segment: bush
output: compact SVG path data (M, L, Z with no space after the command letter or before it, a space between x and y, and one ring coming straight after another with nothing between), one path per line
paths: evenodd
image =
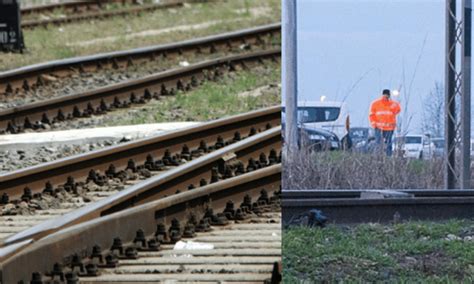
M331 152L314 152L303 149L289 156L285 155L283 162L283 188L288 189L438 189L443 188L443 163L442 159L426 160L413 160L400 157L388 157L382 154L373 153Z

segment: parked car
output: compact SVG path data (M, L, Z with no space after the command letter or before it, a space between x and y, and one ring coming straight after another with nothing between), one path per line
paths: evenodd
M375 136L374 129L366 127L351 127L349 131L349 136L351 140L352 144L352 147L354 151L366 153L370 151L373 143L374 145Z
M343 149L350 149L352 146L352 142L349 135L350 121L349 114L345 103L341 102L311 101L298 102L298 123L302 125L303 128L308 129L319 129L329 131L335 134L340 142ZM281 112L285 113L285 107Z
M470 149L470 153L471 157L474 157L474 139L471 139L470 143L471 142L470 146L471 144Z
M341 150L341 144L336 134L329 131L323 129L319 129L304 127L300 127L299 129L302 139L301 144L304 148L305 146L315 151L336 150Z
M422 159L423 157L424 138L423 135L407 135L403 136L394 138L393 148L395 153L400 153L403 157L408 158Z
M436 158L440 158L444 156L444 152L445 142L444 138L438 137L434 137L436 138L429 138L424 140L424 144L423 151L425 160L426 159Z
M311 128L306 127L300 124L298 127L298 133L300 136L300 146L309 148L316 151L333 150L341 150L341 145L337 135L329 131L323 129ZM285 143L285 117L283 112L282 115L282 142Z

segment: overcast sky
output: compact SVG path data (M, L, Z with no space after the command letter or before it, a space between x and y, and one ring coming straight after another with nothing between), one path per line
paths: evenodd
M420 132L422 98L427 96L437 81L444 82L444 32L445 12L444 0L298 0L298 68L299 100L318 100L323 94L329 100L341 100L345 98L350 110L353 126L368 126L367 118L370 102L379 96L384 88L397 89L402 85L407 92L412 82L408 111L404 109L407 115L414 117L410 126L410 132Z

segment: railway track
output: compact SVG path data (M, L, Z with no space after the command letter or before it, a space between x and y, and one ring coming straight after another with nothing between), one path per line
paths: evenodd
M0 111L0 133L19 133L25 129L42 130L45 124L51 124L67 120L94 115L100 115L119 108L126 108L135 104L144 104L152 99L175 94L177 90L186 91L198 86L205 80L214 80L225 72L230 72L271 62L278 61L280 56L280 50L267 50L209 60L181 68L162 72L142 78L72 95L65 96Z
M93 11L101 9L108 4L120 4L124 5L129 4L138 4L138 1L134 0L87 0L83 1L73 1L67 2L46 4L42 5L38 5L21 8L21 17L30 16L36 14L54 13L56 10L60 10L65 13L69 14L76 13L80 13L93 10Z
M232 176L231 172L226 173L225 160L234 161L233 167L237 167L239 173L258 168L260 164L275 164L281 160L279 127L280 123L280 106L265 109L210 122L201 125L87 153L16 171L0 176L0 207L4 224L0 229L4 244L15 243L28 237L44 234L35 229L29 230L30 226L49 218L64 214L92 202L113 196L119 191L123 199L124 188L141 180L162 176L164 182L174 178L180 181L163 185L163 189L170 185L171 191L163 194L168 194L194 187L216 181L220 178ZM147 192L127 200L131 205L148 199ZM260 132L273 132L266 141L259 138ZM109 200L109 210L118 210ZM198 163L194 160L205 158L207 161Z
M28 66L0 73L0 96L13 96L26 91L34 90L48 83L44 76L49 76L60 80L65 78L69 78L77 74L90 74L106 70L125 70L131 67L138 66L147 62L159 62L165 60L169 60L177 57L181 55L204 54L211 55L219 51L231 50L243 46L248 49L253 49L257 48L264 49L274 44L278 44L281 31L281 23L276 23L268 25L200 38L174 43L147 47L115 52L105 53L95 55L55 61Z
M474 218L474 190L402 190L398 191L350 190L283 190L282 195L283 224L288 225L307 221L304 216L309 210L316 209L320 210L329 218L329 222L342 224L376 222L386 223L407 220L442 220L454 218Z
M281 150L280 127L273 127L212 152L180 166L136 184L116 194L66 214L58 218L43 222L5 240L0 253L2 283L28 282L34 280L50 281L55 275L72 278L79 277L85 283L119 281L144 281L172 279L184 281L218 281L259 282L270 277L274 263L279 261L279 196L281 172L280 158L272 159L272 152ZM181 251L171 250L171 245L182 239L191 239L199 242L216 243L215 250L195 251ZM228 236L241 234L241 239ZM204 265L210 265L208 269L198 269ZM159 275L149 275L150 269ZM162 266L166 260L171 266ZM261 233L253 234L257 228ZM270 243L261 247L262 242ZM183 258L175 254L189 256ZM91 259L92 254L99 259Z
M119 16L123 16L137 14L145 12L149 12L161 9L177 8L183 6L185 2L173 2L158 4L143 5L130 7L111 10L103 10L99 9L104 5L97 1L91 3L82 5L77 4L75 5L71 5L72 10L83 11L80 13L67 15L66 17L62 17L46 19L32 20L22 20L21 25L22 29L30 29L38 27L46 27L53 25L61 25L69 23L95 19L101 19ZM94 9L90 8L92 7L97 7Z
M162 251L156 252L138 252L139 259L121 261L118 267L114 268L104 269L102 275L94 277L83 277L80 283L105 283L141 281L177 281L190 282L199 281L209 283L219 283L223 281L245 283L261 283L270 278L275 263L281 259L281 214L273 212L268 212L249 218L246 222L232 223L222 228L217 227L211 232L198 233L196 237L192 238L186 241L213 245L214 249L192 250L174 250L172 245L162 245Z

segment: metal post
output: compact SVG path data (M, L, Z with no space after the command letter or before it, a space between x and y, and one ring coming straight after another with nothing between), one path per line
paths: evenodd
M463 0L463 29L462 52L462 61L461 65L462 71L462 87L461 120L461 139L462 143L461 160L462 167L461 174L461 189L469 189L471 177L470 165L471 161L470 156L471 122L471 45L471 34L472 12L472 0Z
M445 156L446 168L444 180L445 180L445 189L454 189L456 186L455 151L455 127L456 123L455 104L456 70L455 66L456 54L456 0L446 0L446 46L445 69Z
M282 52L283 56L282 81L284 85L283 90L285 98L285 142L287 146L287 151L292 152L298 149L297 109L297 21L296 0L282 0L283 15L282 32L283 48Z
M13 52L22 52L24 48L24 44L23 37L21 29L21 20L20 3L16 0L0 0L0 51Z

